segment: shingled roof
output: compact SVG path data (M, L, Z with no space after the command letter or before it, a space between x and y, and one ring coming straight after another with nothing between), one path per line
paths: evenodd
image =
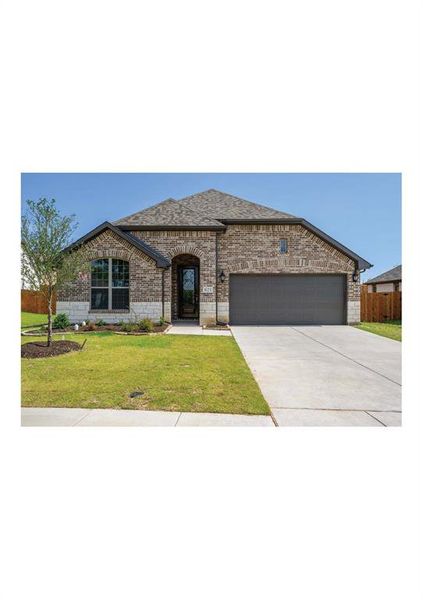
M297 218L293 215L242 199L236 196L212 189L180 199L178 203L193 210L198 213L220 221L243 220L257 220L264 219L268 220Z
M160 230L198 229L209 230L225 230L227 224L236 223L252 223L256 224L265 223L289 223L301 225L354 260L359 270L367 269L371 267L370 263L323 232L304 219L293 215L242 199L236 196L213 189L188 196L177 201L172 198L113 222L114 227L128 234L132 231L153 229ZM165 258L161 256L160 261L164 264Z
M402 281L402 265L399 265L380 275L366 281L366 284L380 283L398 281Z
M209 229L223 229L222 223L208 217L204 214L193 210L179 202L171 198L166 200L114 222L114 225L123 228L130 228L134 226L161 227L159 226L204 228Z

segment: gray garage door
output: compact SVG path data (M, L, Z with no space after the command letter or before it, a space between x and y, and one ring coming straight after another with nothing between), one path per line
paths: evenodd
M242 275L232 274L230 278L230 295L229 299L230 323L235 325L312 324L346 324L346 283L344 275Z

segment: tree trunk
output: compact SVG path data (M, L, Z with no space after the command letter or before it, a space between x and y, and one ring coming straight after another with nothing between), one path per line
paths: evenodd
M47 342L47 346L50 347L52 343L52 290L53 289L49 288L48 293L48 323Z

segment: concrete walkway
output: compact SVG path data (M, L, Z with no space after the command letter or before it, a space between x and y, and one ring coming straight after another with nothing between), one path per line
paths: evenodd
M259 327L243 326L233 326L232 332L280 426L341 426L392 426L401 424L401 343L348 326L263 326Z
M193 335L226 336L231 336L232 334L230 330L222 330L204 329L195 321L185 321L181 320L173 323L171 328L165 334Z
M163 411L116 410L112 409L46 408L21 408L21 425L30 427L45 426L163 426L167 427L182 426L229 426L233 427L262 426L275 427L271 416L263 416L237 415L214 413L187 413Z

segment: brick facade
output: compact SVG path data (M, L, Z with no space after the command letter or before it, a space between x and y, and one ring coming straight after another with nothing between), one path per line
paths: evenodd
M360 283L352 281L352 275L355 270L354 261L301 225L293 224L280 224L268 225L238 224L228 226L226 232L218 232L218 273L222 270L226 273L226 282L218 284L218 318L222 321L229 321L229 274L234 273L342 273L347 275L348 312L348 322L355 322L359 320ZM288 251L282 255L279 249L280 239L286 239Z
M109 322L147 317L159 319L162 314L162 269L156 267L155 262L131 244L123 240L111 231L105 231L85 244L85 250L90 260L102 258L118 258L129 262L129 287L130 311L90 311L90 295L91 281L89 275L84 275L69 286L58 292L57 305L57 313L65 312L72 321L103 319Z
M216 319L216 231L199 231L173 230L171 231L135 231L131 233L138 237L165 256L171 260L175 257L181 255L192 255L199 259L199 269L200 277L199 286L200 320L201 324L215 323ZM172 318L176 317L176 298L174 293L172 296L172 278L175 283L175 264L173 267L165 272L165 300L168 306L172 307L171 312ZM212 288L212 292L203 292L205 287Z
M347 275L348 303L347 307L348 323L359 321L360 305L360 283L351 281L355 268L354 261L301 225L297 224L276 224L268 225L236 224L228 225L226 231L193 230L133 231L132 235L137 236L170 260L180 255L192 255L198 258L200 269L199 295L200 305L200 323L215 323L217 312L219 321L229 321L229 274L234 273L342 273ZM129 261L130 283L130 313L108 313L104 310L100 316L90 312L90 277L81 278L58 295L58 312L66 312L76 320L100 318L111 321L130 318L131 312L141 317L159 318L163 314L168 321L176 316L175 265L167 269L157 268L155 261L111 231L105 231L85 244L91 259L113 257ZM280 239L287 239L288 252L282 256L279 249ZM226 276L225 283L216 282L216 276L223 270ZM216 246L218 259L216 266ZM164 289L161 285L164 276Z

